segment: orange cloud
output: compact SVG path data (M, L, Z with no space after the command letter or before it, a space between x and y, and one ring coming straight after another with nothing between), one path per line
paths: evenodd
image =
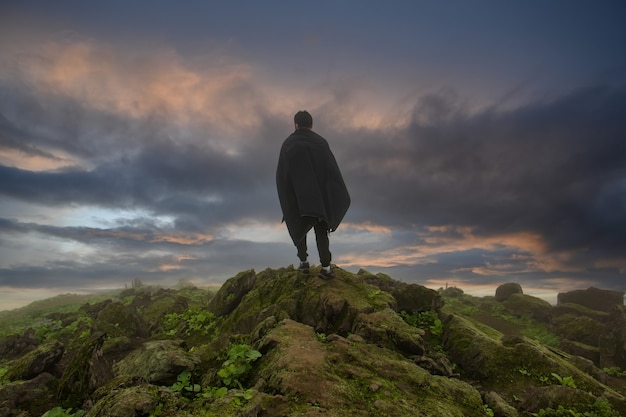
M567 261L574 255L570 252L552 253L547 251L547 246L541 235L529 232L523 232L486 236L477 236L472 228L449 225L447 226L427 227L426 232L418 234L423 244L400 246L376 252L344 254L341 260L344 265L349 266L391 267L403 265L423 265L437 262L436 256L443 253L454 253L477 249L488 251L494 251L506 248L518 252L509 259L504 259L499 263L490 263L480 266L469 268L474 274L489 276L495 276L513 272L518 273L536 272L540 271L547 272L573 272L578 270L568 265Z
M77 165L77 162L70 157L65 155L36 155L13 149L0 149L0 164L30 171L42 171L60 169L58 168L73 166Z

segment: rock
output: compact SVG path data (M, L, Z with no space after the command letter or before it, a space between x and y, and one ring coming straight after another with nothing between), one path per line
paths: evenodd
M493 330L480 326L465 318L451 314L444 320L444 346L451 360L459 366L465 374L472 378L480 380L483 387L501 394L514 395L520 395L516 386L528 384L528 376L532 376L538 380L545 378L551 379L551 374L555 373L562 376L573 376L579 388L595 395L600 395L606 391L606 387L589 375L583 372L565 359L562 355L526 338L520 338L518 343L511 342L506 346L501 343L501 335ZM503 385L505 380L507 385Z
M501 285L496 288L495 297L496 301L500 301L501 302L507 300L511 295L516 294L523 294L522 287L517 283L506 283Z
M162 340L148 341L140 348L132 352L119 362L114 365L113 369L116 376L133 376L143 378L151 383L163 385L169 385L173 384L180 373L186 370L194 370L199 361L199 358L185 349L182 341Z
M85 417L114 417L145 416L152 415L160 404L173 402L174 398L174 393L166 388L145 384L128 387L113 390L107 395L96 403L87 413Z
M63 399L62 403L64 407L68 407L79 408L90 393L111 379L112 375L109 365L104 359L102 355L102 348L106 334L102 332L96 332L73 354L68 365L59 382L59 397Z
M383 310L389 307L394 301L390 295L374 287L366 286L352 274L337 268L334 280L322 280L312 273L307 278L292 268L277 271L267 270L256 274L254 288L248 289L248 294L237 306L231 306L232 310L224 319L221 326L222 332L250 333L264 320L272 316L278 321L289 318L313 327L316 332L329 334L337 333L345 336L352 331L355 320L359 314ZM218 298L219 293L214 298Z
M559 347L566 352L573 355L585 358L593 363L598 366L600 365L600 351L597 345L593 346L578 342L566 339L561 339Z
M381 273L374 275L364 270L360 270L357 275L366 283L377 287L393 296L396 302L395 311L405 311L409 313L423 312L429 310L437 310L443 306L443 301L440 295L434 290L415 284L410 284L395 280L388 276Z
M506 402L497 392L491 391L485 395L485 403L491 408L494 413L494 417L519 417L520 413L513 407Z
M553 320L557 319L563 315L567 315L577 317L582 316L590 318L600 323L605 324L608 320L609 315L608 312L593 310L578 304L568 303L561 303L560 305L554 306L552 310L552 314Z
M33 415L40 416L50 409L52 404L56 403L56 388L57 381L55 377L48 373L43 373L30 380L26 381L18 381L0 385L0 416L24 416ZM19 413L19 410L28 410L28 413Z
M564 303L571 303L578 304L593 310L609 312L614 305L618 305L623 306L624 291L606 290L591 287L585 290L579 290L563 293L559 293L557 297L557 305L560 305Z
M576 404L578 409L588 409L592 407L596 399L595 396L582 390L560 385L552 385L544 387L534 387L529 389L528 395L524 396L522 404L522 408L529 413L535 413L542 409L552 408L557 409L560 405L569 404Z
M51 372L53 368L61 358L65 350L63 344L57 341L54 341L43 344L36 349L27 353L19 359L13 362L4 377L10 381L31 379L44 372Z
M137 332L138 328L137 323L138 319L134 313L133 309L120 302L107 303L96 315L94 325L96 331L104 332L111 338L120 336L133 337L137 336Z
M429 416L484 416L484 411L480 395L471 385L456 379L432 375L412 362L405 360L393 351L370 343L354 343L345 338L337 338L333 341L324 343L319 341L312 327L290 320L283 320L257 344L258 350L265 352L253 377L266 381L265 390L283 398L298 398L301 405L296 404L274 416L318 415L341 416L345 415L370 416L373 409L394 417L422 415ZM365 402L354 399L362 396L368 398Z
M614 305L610 312L608 320L601 332L599 338L598 345L600 352L600 368L605 368L618 367L621 369L626 369L626 314L623 307L618 305Z
M125 292L123 303L110 300L66 313L55 312L32 317L48 340L62 340L67 353L59 359L42 354L57 343L41 346L11 363L1 357L0 417L35 416L55 407L84 409L89 417L155 415L184 417L218 415L280 417L289 416L368 417L372 415L485 417L487 405L496 417L518 417L558 403L578 416L599 410L596 401L607 399L616 411L626 416L626 398L601 382L620 388L616 377L607 378L589 359L595 347L570 339L562 339L560 350L553 346L556 335L551 331L559 326L561 333L591 343L593 331L585 335L580 328L601 327L599 339L606 359L616 365L626 356L623 351L626 321L623 307L609 313L595 311L579 305L563 303L557 308L517 291L499 302L493 297L479 298L457 292L443 304L441 294L420 286L396 281L383 274L353 273L338 268L334 280L318 279L315 266L307 276L292 267L243 272L228 280L212 301L207 290L138 288ZM230 385L224 387L225 360L235 352L252 353L250 346L263 354ZM182 371L190 371L190 383L200 385L202 394L171 387ZM16 364L14 376L32 380L7 382L4 371ZM17 337L4 350L14 356ZM84 340L93 327L103 330ZM574 381L577 389L556 384ZM58 328L59 319L67 324L65 328ZM551 343L544 346L532 337ZM551 316L554 327L545 322ZM174 334L182 340L169 340Z
M502 300L502 305L507 312L512 315L518 317L525 317L547 323L550 321L552 309L552 305L546 301L536 297L520 293L515 293L509 295L506 299Z
M239 304L243 298L253 287L256 281L256 274L254 270L250 270L240 273L236 276L226 281L220 288L217 294L213 297L209 303L208 309L216 315L219 316L224 316L232 312Z
M22 335L16 334L8 336L0 341L0 357L2 358L9 359L21 356L30 351L36 349L38 343L35 331L32 327L27 328Z
M563 314L553 319L553 331L562 338L593 346L598 346L600 335L605 327L603 324L593 319L586 316L576 316L568 314Z
M440 292L443 297L452 298L456 298L461 297L464 293L465 292L461 289L456 287L448 287L444 289L440 289Z
M423 355L425 351L424 342L422 337L425 333L421 330L408 324L394 312L390 309L386 309L378 312L359 314L355 320L352 331L356 335L362 336L365 341L384 347L401 352L407 355Z

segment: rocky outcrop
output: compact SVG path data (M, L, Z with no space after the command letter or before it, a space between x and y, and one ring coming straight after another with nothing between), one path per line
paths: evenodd
M621 369L626 369L626 315L623 306L616 305L610 310L609 319L602 329L599 336L600 364L601 368L606 368L617 367Z
M525 317L544 322L549 322L551 318L552 308L551 304L546 301L536 297L520 293L512 293L502 301L502 305L507 312L512 315L518 317Z
M111 299L84 306L69 313L49 314L46 322L54 325L36 331L45 343L36 340L30 352L16 353L14 345L33 343L32 330L0 339L6 355L0 358L0 407L0 417L39 415L56 406L84 410L88 417L151 415L188 417L228 415L273 417L322 415L331 417L380 415L384 416L519 417L562 405L577 415L602 415L599 408L626 415L624 392L605 385L608 380L596 362L623 367L626 317L622 306L607 313L564 302L558 308L524 293L516 283L499 287L498 296L481 299L466 295L460 289L436 291L362 270L355 274L337 268L335 279L321 280L313 267L309 275L290 268L245 271L227 281L216 293L192 288L179 289L131 288ZM542 329L541 338L553 341L546 346L527 332L528 328ZM593 356L595 339L595 363L582 357Z
M193 371L199 362L199 358L185 348L183 341L165 340L147 341L139 348L129 353L125 358L114 364L113 369L115 375L119 376L138 377L150 383L160 385L172 385L176 380L178 375L185 370Z
M591 287L585 290L577 290L564 293L558 293L557 300L558 305L569 303L580 305L596 311L600 311L609 312L614 305L623 305L624 292L620 291L599 289L597 288Z
M47 343L43 344L34 350L27 353L19 359L13 362L11 366L4 377L10 381L23 380L29 380L45 372L52 372L54 367L62 357L65 349L63 345L57 341Z
M501 285L496 288L495 297L496 301L501 302L507 300L511 296L515 294L523 294L522 287L517 283L507 283Z

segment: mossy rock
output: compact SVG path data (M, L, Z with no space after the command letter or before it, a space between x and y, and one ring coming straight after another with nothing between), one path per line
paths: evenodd
M355 321L353 328L353 333L364 338L365 341L384 347L401 352L407 355L423 355L425 352L424 340L422 338L424 331L408 324L396 313L390 309L386 309L381 311L365 314L360 314Z
M185 370L193 370L199 362L197 355L189 352L185 349L182 341L165 340L147 341L141 348L135 350L113 366L114 371L116 376L131 376L144 378L147 382L166 385L170 385L174 383L178 375Z
M258 364L251 383L264 381L263 390L287 399L280 416L294 416L318 414L333 416L416 416L456 416L460 417L485 416L480 394L470 385L457 379L432 375L394 351L368 343L351 341L340 336L334 336L324 342L319 339L312 327L290 320L283 320L258 343L258 347L264 354Z
M167 314L174 313L181 313L189 308L189 303L187 298L179 295L175 292L170 290L157 291L157 292L149 297L149 301L141 303L133 301L132 307L136 309L137 313L141 318L141 321L144 322L149 334L159 333L162 320Z
M553 319L557 320L560 316L564 315L573 316L584 316L592 319L603 324L607 323L609 316L608 312L593 310L578 304L570 303L563 303L553 307Z
M512 295L517 294L523 294L523 291L521 285L517 283L506 283L497 287L495 293L495 300L500 302L508 300Z
M507 312L512 315L518 317L525 317L546 323L550 321L552 309L552 305L546 301L536 297L519 293L515 293L508 296L502 303L502 305Z
M553 320L553 332L563 338L593 346L598 346L599 339L605 325L587 316L578 316L567 314L562 314Z
M11 363L10 367L4 377L10 381L31 379L44 372L51 372L53 368L63 356L65 349L63 344L57 341L52 341L39 346L34 350L27 353L25 355Z
M554 373L563 377L572 376L579 388L597 396L611 390L569 362L565 353L557 352L527 338L508 339L506 347L493 330L470 320L456 315L450 315L444 322L444 345L452 361L459 365L464 375L480 381L485 388L495 391L506 397L518 396L523 389L534 386L543 386L545 382L552 379L551 374Z
M395 302L392 296L376 287L363 284L349 272L337 268L335 278L331 280L323 280L317 276L317 270L313 269L310 274L303 274L291 268L261 271L254 279L255 285L247 291L239 304L232 309L231 313L224 317L221 327L223 333L250 333L257 325L268 317L273 316L279 320L290 318L311 326L318 332L347 334L352 331L354 321L359 313L369 313L387 308ZM243 279L238 276L234 280Z
M100 332L96 332L76 351L73 354L59 382L59 396L62 400L62 405L65 407L79 408L91 392L108 381L112 376L109 366L102 356L102 347L107 334Z
M217 316L224 316L230 314L240 303L243 298L253 287L256 281L256 274L254 270L249 270L240 273L225 282L214 297L210 300L208 309Z
M596 366L600 366L600 351L597 345L593 346L583 343L566 339L562 339L560 343L560 348L566 352L572 355L579 356L587 359L593 362Z
M143 383L140 385L120 388L111 390L108 394L95 403L95 405L86 413L85 417L119 417L155 415L155 411L159 408L161 415L189 416L191 414L176 412L180 405L180 401L171 390L165 388ZM169 412L175 414L165 414Z
M364 283L375 286L384 291L392 295L395 300L395 304L391 306L397 311L405 311L409 313L417 313L430 310L439 310L443 305L443 301L441 295L436 291L417 284L412 284L395 280L385 274L379 273L375 275L364 270L360 270L357 275Z
M108 303L102 310L100 310L97 314L94 324L96 331L100 331L106 333L108 337L117 337L121 336L134 337L137 335L138 326L137 325L137 318L133 311L130 307L125 305L120 302Z
M2 385L0 385L0 415L5 416L41 416L48 410L57 404L57 398L56 394L58 381L54 376L48 373L43 373L30 380L26 381L17 381Z

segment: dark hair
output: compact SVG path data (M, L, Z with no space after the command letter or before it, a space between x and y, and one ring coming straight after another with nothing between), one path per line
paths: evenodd
M298 125L299 128L312 128L313 121L312 118L311 114L305 110L303 111L299 111L295 114L294 119L294 123Z

